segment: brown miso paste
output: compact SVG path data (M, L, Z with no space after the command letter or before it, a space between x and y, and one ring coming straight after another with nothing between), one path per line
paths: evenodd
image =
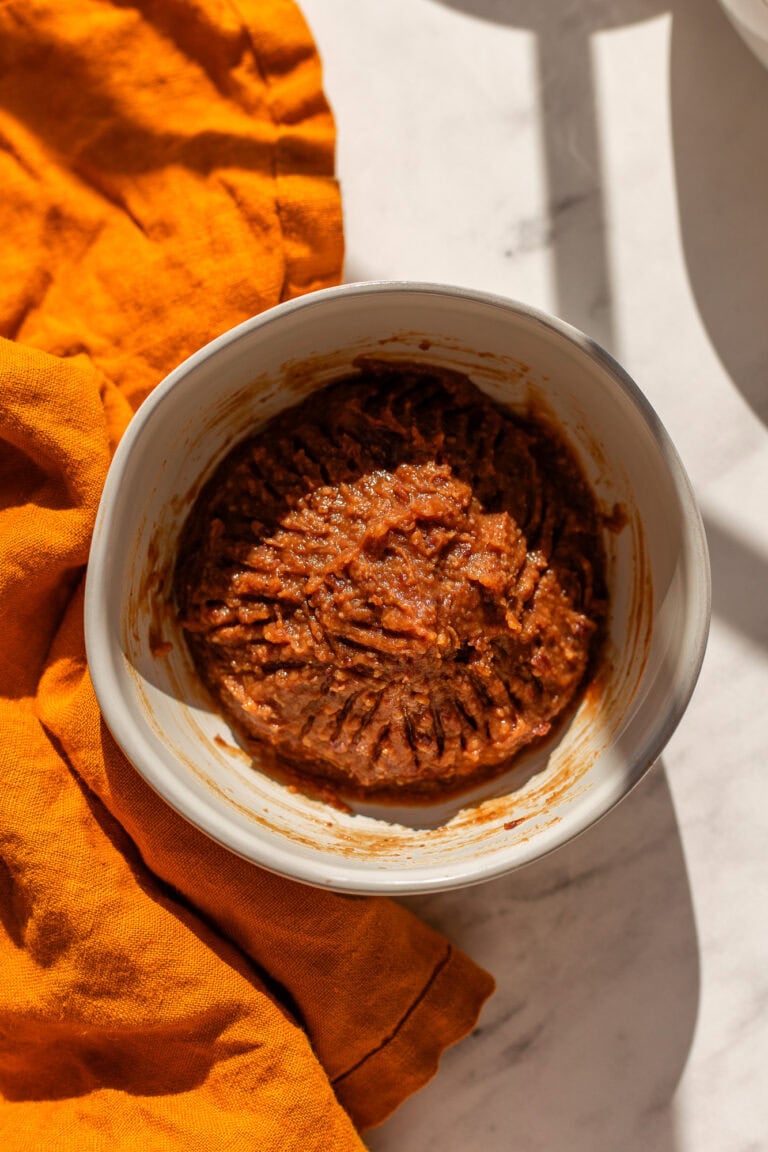
M605 614L604 562L598 509L574 458L554 428L532 416L521 418L495 405L463 375L434 368L364 360L357 371L284 412L230 452L200 494L185 526L174 580L178 610L198 672L240 735L311 779L331 782L342 795L409 794L432 795L500 771L525 747L545 735L583 689Z

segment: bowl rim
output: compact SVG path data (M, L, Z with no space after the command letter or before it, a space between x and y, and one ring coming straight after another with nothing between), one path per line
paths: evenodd
M631 792L658 758L680 722L696 686L706 650L711 612L711 577L705 531L689 477L671 439L654 408L624 368L592 338L561 319L526 304L495 293L427 281L369 280L318 290L284 302L246 320L200 347L163 378L137 410L120 440L110 466L98 508L86 576L84 615L86 656L94 691L103 717L113 737L139 775L181 816L222 846L258 866L309 885L354 893L403 894L454 889L487 881L549 855L597 823ZM114 507L131 454L144 429L177 386L197 366L261 328L291 314L350 297L413 293L489 306L521 316L575 346L603 367L636 409L650 431L670 473L686 526L685 549L690 557L696 593L688 607L685 673L665 712L663 723L654 727L625 772L620 790L614 789L599 810L583 810L581 817L559 827L562 837L517 861L491 855L441 872L434 866L404 865L401 871L376 869L375 860L365 872L329 852L306 858L267 841L249 840L248 851L230 842L243 839L224 813L204 803L144 756L144 746L126 710L113 665L107 618L105 581L99 578L108 556Z

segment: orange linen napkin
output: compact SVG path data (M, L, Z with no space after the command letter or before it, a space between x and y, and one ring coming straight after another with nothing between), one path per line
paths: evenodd
M20 0L0 4L0 335L0 397L0 1147L6 1150L315 1150L361 1149L355 1129L375 1124L434 1073L440 1051L468 1031L493 983L462 954L394 903L317 892L258 870L214 845L163 804L123 758L100 719L85 661L82 618L83 575L97 503L113 449L138 401L191 350L255 311L338 278L342 256L339 197L333 177L333 124L321 90L319 65L308 31L291 0Z

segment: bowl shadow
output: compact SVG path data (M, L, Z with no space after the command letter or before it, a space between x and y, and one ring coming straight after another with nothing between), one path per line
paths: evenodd
M677 1145L671 1103L692 1043L698 1011L700 976L699 952L691 891L672 797L663 763L659 762L610 816L547 858L472 891L413 897L403 903L451 937L494 974L499 986L473 1036L443 1058L440 1076L368 1139L371 1152L463 1151L470 1146L493 1151L513 1147L593 1152L675 1152Z

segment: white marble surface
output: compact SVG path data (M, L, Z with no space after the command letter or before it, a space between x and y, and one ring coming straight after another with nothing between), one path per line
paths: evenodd
M348 248L347 279L425 278L494 290L555 312L607 343L649 396L681 451L702 504L713 558L714 614L708 654L694 701L660 763L616 812L553 858L480 888L409 901L494 973L499 985L474 1036L446 1054L438 1077L367 1140L374 1152L498 1152L761 1152L768 1148L768 352L768 78L711 0L301 0L325 60L326 87L337 117Z

